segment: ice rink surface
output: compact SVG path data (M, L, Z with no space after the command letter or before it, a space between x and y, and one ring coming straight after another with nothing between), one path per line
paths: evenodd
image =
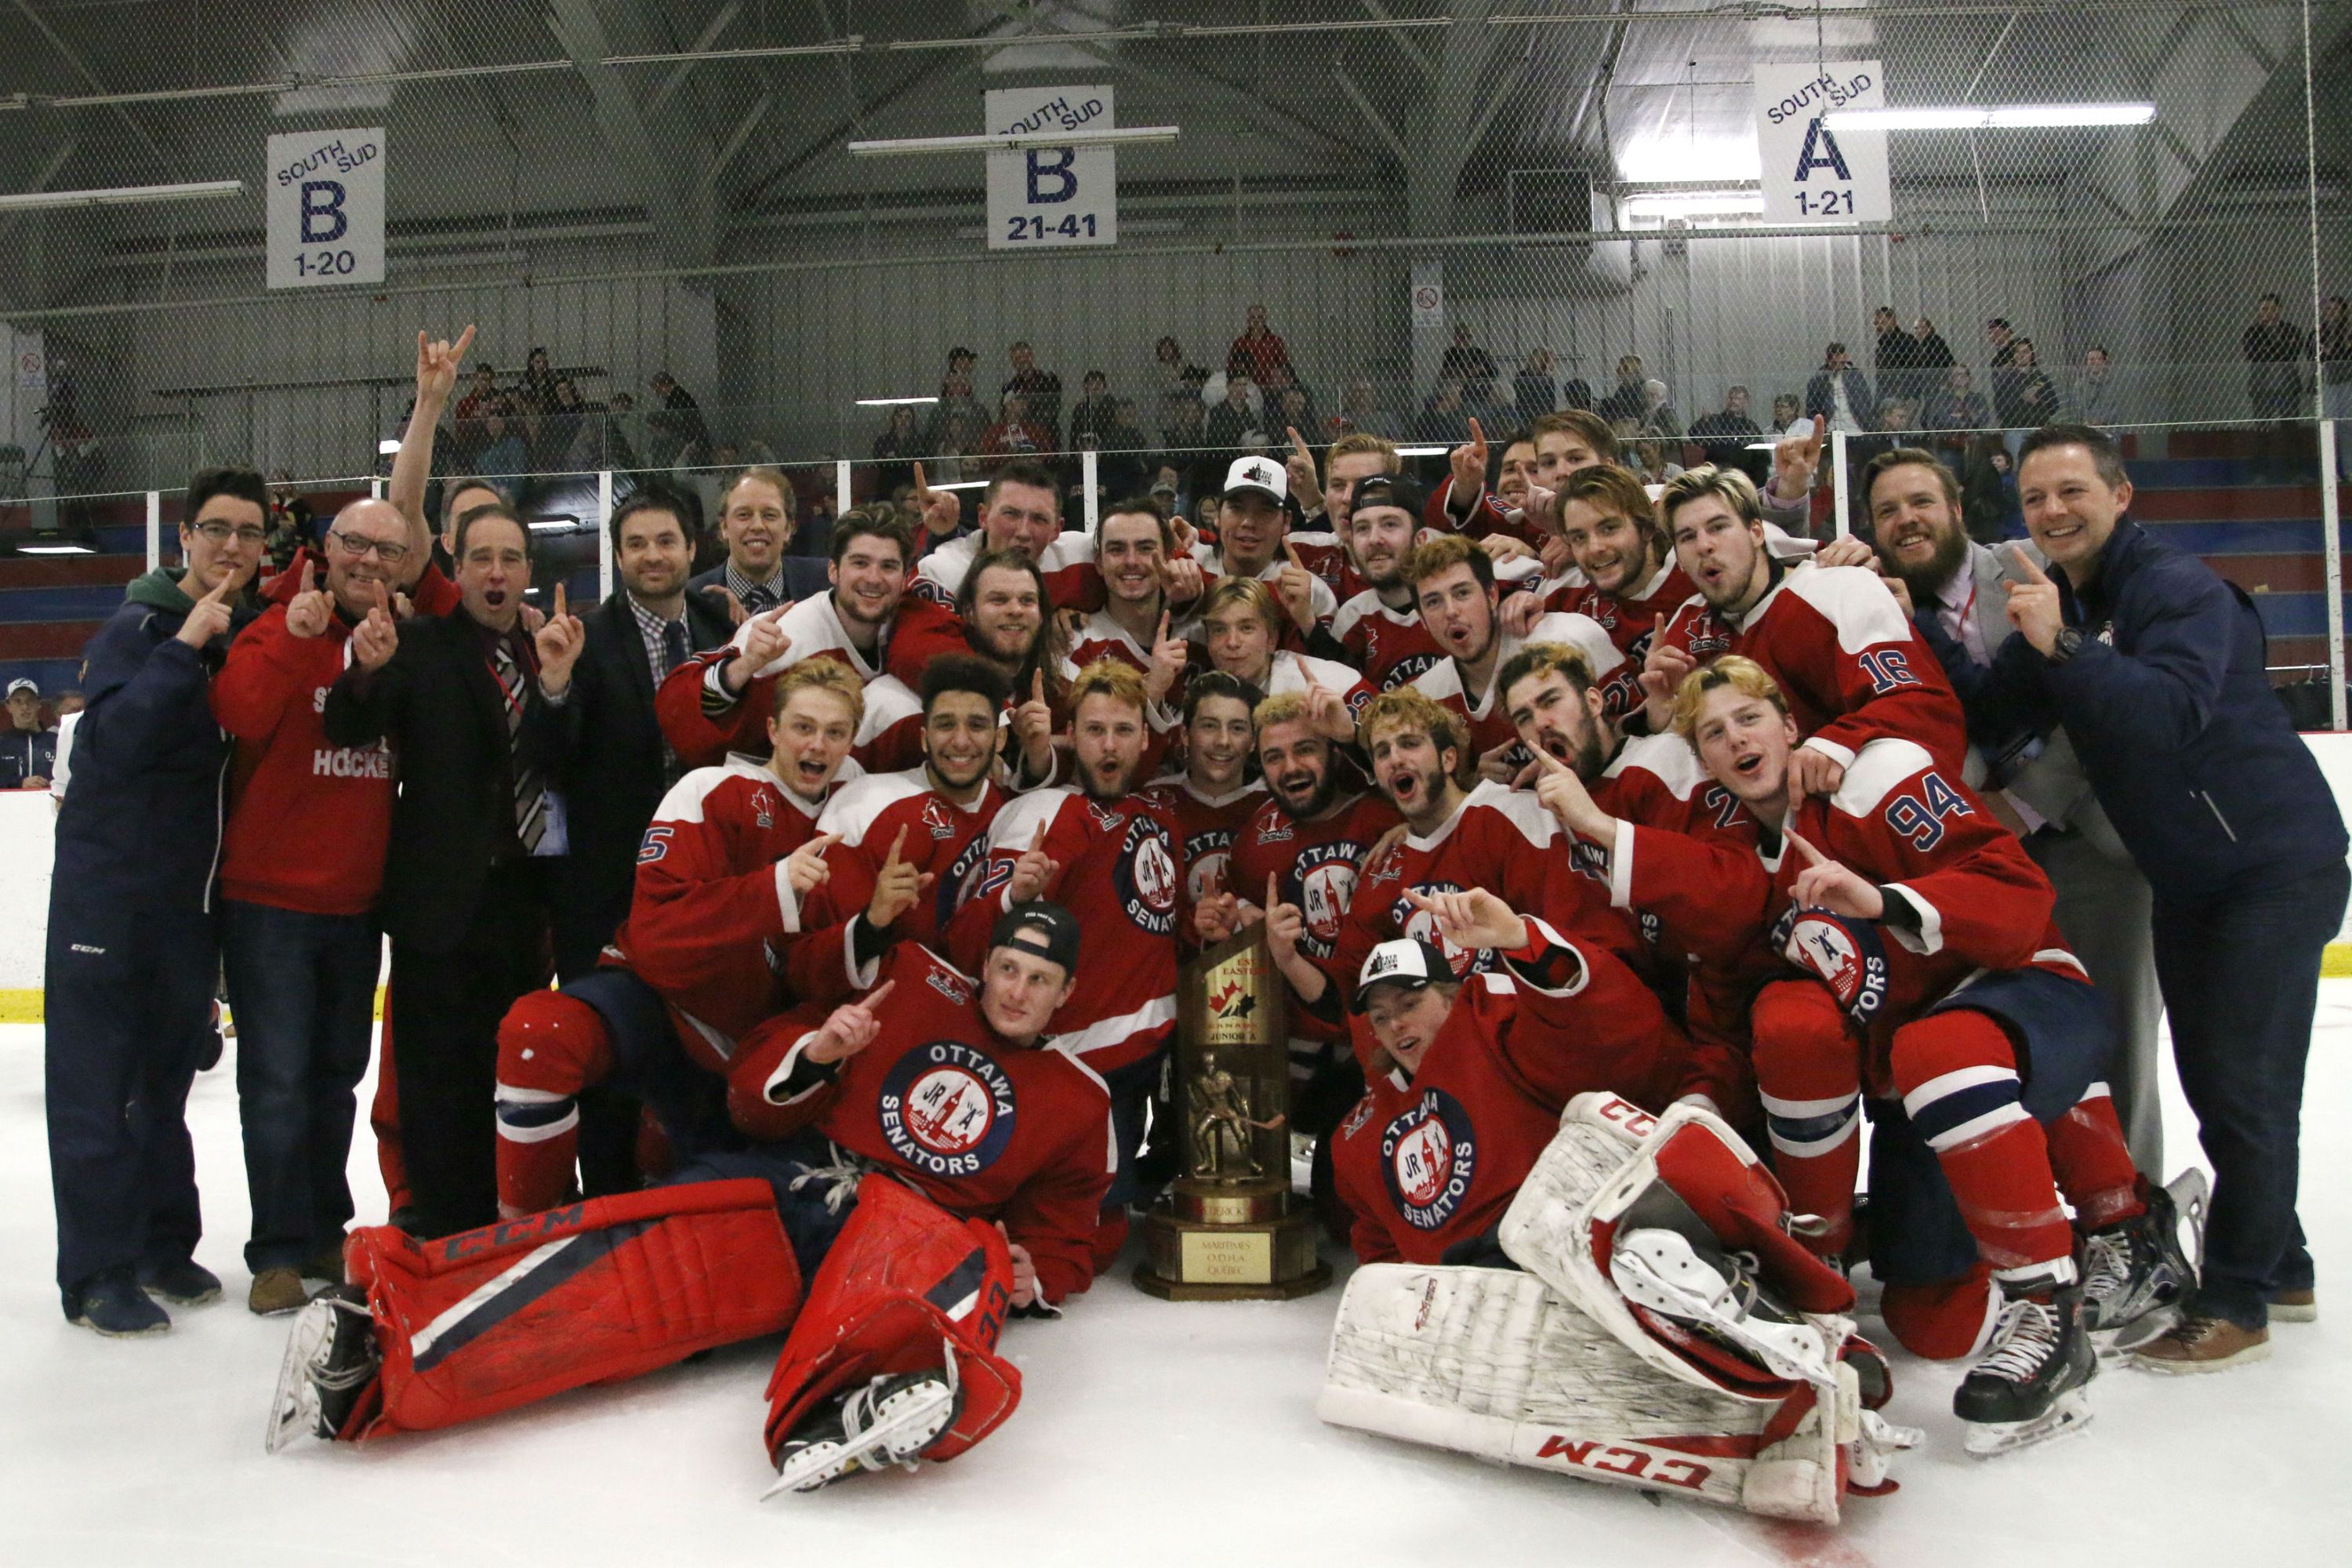
M222 1302L176 1311L171 1334L110 1342L64 1322L52 1283L53 1234L41 1113L41 1030L0 1026L0 1564L389 1564L917 1563L947 1565L1339 1564L1817 1565L1821 1568L2325 1563L2352 1561L2352 1302L2344 1265L2352 1250L2352 980L2327 983L2307 1097L2302 1212L2321 1266L2322 1321L2275 1327L2270 1363L2221 1376L2178 1379L2111 1370L2091 1390L2095 1419L2081 1435L1990 1462L1965 1456L1948 1405L1958 1372L1897 1356L1893 1419L1928 1429L1927 1446L1901 1460L1895 1496L1851 1500L1841 1530L1793 1526L1472 1460L1322 1426L1312 1413L1337 1289L1291 1304L1164 1304L1139 1294L1120 1272L1076 1300L1062 1323L1013 1323L1004 1344L1027 1380L1024 1405L1003 1429L958 1462L763 1504L762 1388L779 1342L752 1342L616 1387L580 1391L469 1429L263 1455L264 1414L290 1320L258 1320L243 1310L246 1207L231 1061L198 1079L190 1106L209 1233L197 1257L225 1279ZM351 1169L363 1220L381 1219L383 1199L363 1122ZM2176 1097L2168 1107L2174 1165L2194 1153L2189 1124Z

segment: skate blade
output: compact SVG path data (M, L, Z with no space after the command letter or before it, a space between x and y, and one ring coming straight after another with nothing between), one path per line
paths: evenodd
M2063 1395L2047 1413L2030 1420L2012 1423L1964 1423L1964 1445L1969 1454L1980 1458L1993 1458L2074 1433L2090 1423L2093 1414L2080 1389Z
M290 1328L265 1428L265 1453L275 1455L295 1437L315 1435L321 1408L319 1394L308 1373L311 1363L335 1331L331 1309L317 1312L306 1305Z
M785 1492L812 1491L856 1471L885 1469L895 1463L912 1468L920 1450L943 1433L952 1417L954 1389L934 1385L923 1391L909 1390L877 1424L860 1435L856 1443L807 1449L785 1461L775 1482L761 1495L763 1501ZM898 1450L902 1447L908 1450L902 1458Z
M2137 1350L2162 1336L2178 1322L2179 1315L2177 1304L2158 1307L2139 1318L2116 1330L2095 1332L2091 1337L2100 1362L2109 1367L2123 1363Z

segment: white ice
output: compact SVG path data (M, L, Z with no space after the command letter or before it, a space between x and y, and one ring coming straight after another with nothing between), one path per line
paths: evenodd
M762 1391L777 1342L752 1342L616 1387L580 1391L468 1429L264 1456L261 1428L289 1323L244 1310L246 1205L231 1061L198 1079L190 1107L209 1232L197 1256L226 1280L222 1302L177 1311L169 1335L112 1342L67 1324L58 1312L41 1107L41 1030L0 1026L0 1564L274 1564L700 1563L1129 1565L1472 1563L1884 1565L1887 1568L2344 1563L2351 1560L2352 1300L2342 1289L2352 1232L2352 980L2327 983L2306 1103L2302 1213L2322 1267L2323 1321L2275 1327L2271 1362L2225 1375L2180 1379L2111 1370L2091 1390L2096 1418L2080 1436L1988 1462L1965 1456L1948 1407L1957 1372L1898 1357L1893 1418L1927 1429L1927 1447L1904 1458L1895 1496L1853 1500L1839 1531L1791 1526L1438 1453L1319 1425L1312 1412L1336 1290L1287 1304L1165 1304L1141 1295L1120 1274L1098 1282L1059 1323L1014 1323L1005 1343L1027 1381L1023 1407L993 1437L955 1463L761 1505ZM383 1194L363 1120L351 1170L363 1220L382 1218ZM2176 1164L2195 1152L2190 1125L2175 1092L2167 1119Z

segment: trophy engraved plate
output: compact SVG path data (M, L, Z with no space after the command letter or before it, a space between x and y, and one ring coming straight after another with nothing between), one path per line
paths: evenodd
M1179 989L1179 1025L1167 1114L1177 1122L1181 1175L1145 1219L1146 1258L1134 1276L1139 1288L1163 1298L1180 1300L1286 1299L1312 1292L1328 1283L1329 1270L1316 1253L1316 1216L1294 1201L1290 1188L1286 988L1257 930L1252 930L1206 951L1183 968Z

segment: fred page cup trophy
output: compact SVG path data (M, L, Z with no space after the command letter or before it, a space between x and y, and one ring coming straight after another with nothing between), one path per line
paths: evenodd
M1178 1125L1181 1175L1145 1219L1146 1258L1134 1278L1139 1289L1170 1300L1283 1300L1312 1293L1329 1282L1329 1268L1317 1256L1315 1215L1290 1193L1286 988L1257 926L1210 949L1185 966L1180 980L1178 1032L1169 1111Z

